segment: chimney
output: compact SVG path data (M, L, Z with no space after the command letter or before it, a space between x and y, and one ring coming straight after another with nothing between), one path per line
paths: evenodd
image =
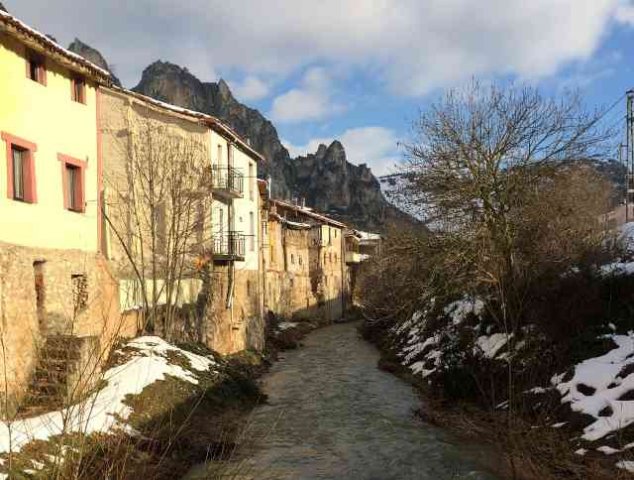
M305 197L302 197L301 200L301 207L303 210L306 206Z

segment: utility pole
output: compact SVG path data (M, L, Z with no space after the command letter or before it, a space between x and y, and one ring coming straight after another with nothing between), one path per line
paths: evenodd
M626 222L630 222L630 205L634 197L634 134L633 130L634 124L634 90L629 90L626 92L627 104L626 127L626 154L625 158L626 168L626 196L625 200L626 216Z

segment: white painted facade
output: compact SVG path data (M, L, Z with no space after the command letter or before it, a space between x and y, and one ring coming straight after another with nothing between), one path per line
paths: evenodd
M259 270L259 205L260 197L257 184L257 160L243 150L237 145L229 141L214 130L210 130L211 143L212 171L222 175L229 166L233 167L237 173L243 176L241 195L234 198L225 198L219 195L214 194L212 205L212 221L214 238L236 232L245 236L245 254L244 261L236 261L236 270Z

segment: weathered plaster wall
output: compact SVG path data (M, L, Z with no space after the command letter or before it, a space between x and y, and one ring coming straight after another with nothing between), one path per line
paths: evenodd
M99 356L104 360L113 342L117 337L134 335L135 330L119 316L117 286L104 261L98 254L72 250L36 249L0 243L0 372L7 372L0 380L0 384L6 383L8 394L18 396L26 390L37 361L38 350L47 335L93 336L99 340L100 349Z

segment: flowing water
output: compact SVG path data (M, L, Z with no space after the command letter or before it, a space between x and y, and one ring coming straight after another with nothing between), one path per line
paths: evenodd
M255 408L245 435L246 442L240 453L243 457L232 462L237 468L226 478L263 479L323 479L382 480L496 479L495 475L487 471L479 461L488 455L479 448L455 442L445 431L421 422L413 413L421 401L410 385L398 378L377 368L379 353L376 348L361 339L354 324L338 324L315 331L306 338L304 347L284 354L263 379L262 389L268 396L268 403ZM211 478L200 473L204 469L198 468L198 474L192 473L188 478Z

